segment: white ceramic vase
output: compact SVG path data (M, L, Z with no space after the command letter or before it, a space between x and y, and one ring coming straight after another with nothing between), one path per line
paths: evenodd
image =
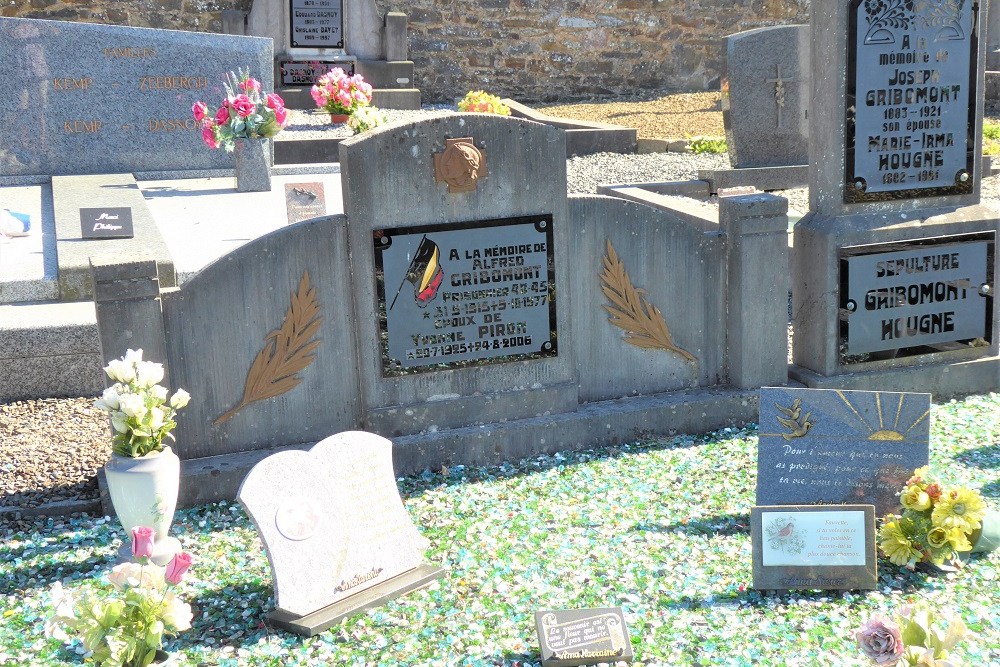
M178 540L167 535L172 521L178 497L180 461L169 447L164 447L162 451L135 458L113 455L105 467L108 489L116 513L128 537L119 552L123 559L131 559L131 530L137 526L151 526L155 533L152 560L159 565L165 565L180 548Z

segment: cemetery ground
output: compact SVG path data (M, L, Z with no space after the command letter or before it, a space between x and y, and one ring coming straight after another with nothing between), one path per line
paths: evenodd
M772 594L752 590L749 512L755 501L757 430L753 426L532 458L488 468L452 468L398 480L409 516L432 544L426 559L449 568L445 577L307 640L269 627L263 621L273 606L271 574L255 528L236 501L178 511L172 532L197 560L182 592L196 608L193 627L165 645L186 665L539 665L533 612L543 609L622 606L639 665L868 665L855 645L852 632L874 613L890 614L918 598L959 614L975 634L954 655L962 665L1000 665L1000 552L976 557L959 573L910 572L880 559L878 590L869 593L799 592ZM48 590L56 580L71 589L90 589L109 572L124 534L116 520L79 513L58 519L25 515L0 517L0 666L83 664L82 648L44 639L42 628L53 608ZM41 399L0 405L0 504L29 508L43 502L95 498L94 476L109 454L106 416L82 399ZM931 468L946 482L978 488L994 509L1000 500L1000 393L945 403L932 408ZM719 156L664 155L627 157L602 155L570 159L575 191L587 190L586 165L607 175L609 165L632 181L636 163L649 180L663 180L663 164L702 164ZM660 126L649 135L638 124L699 115L646 107L646 100L609 110L617 117L584 117L640 127L641 136L681 137L721 133L721 113L707 109L703 120L718 123L716 132L687 124L676 135ZM998 177L983 180L984 198L996 198ZM788 194L803 203L804 190Z
M489 468L451 468L397 481L409 513L431 544L427 560L444 564L450 572L442 579L308 640L269 628L262 621L273 606L270 572L255 529L237 502L226 502L178 512L172 532L198 560L182 591L196 608L193 628L166 644L186 665L538 665L533 613L539 609L623 606L639 665L864 665L851 633L873 613L889 613L918 598L959 613L976 635L956 657L970 665L1000 665L1000 552L974 558L964 570L950 574L907 571L880 560L878 590L869 593L799 592L768 594L751 589L749 510L754 503L757 434L754 426L530 459ZM42 626L52 610L48 589L57 580L70 589L89 588L113 566L123 532L114 519L78 515L65 518L21 518L1 527L0 665L80 665L80 653L43 637ZM994 507L1000 494L1000 393L934 406L930 465L947 482L978 487ZM80 404L80 417L97 430L102 419Z

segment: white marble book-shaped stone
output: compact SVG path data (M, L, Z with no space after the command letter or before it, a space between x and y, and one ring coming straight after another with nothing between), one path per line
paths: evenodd
M423 557L429 544L412 523L398 493L392 462L392 442L368 432L350 431L330 436L306 451L282 451L261 461L248 473L237 496L258 529L272 569L277 613L287 618L310 616L424 566ZM391 593L361 606L342 605L335 615L341 618L416 587L408 584L395 588L390 585ZM320 625L308 624L312 635Z

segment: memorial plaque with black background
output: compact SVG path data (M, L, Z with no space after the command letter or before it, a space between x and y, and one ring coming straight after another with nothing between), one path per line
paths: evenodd
M906 350L907 354L930 353L978 345L986 349L992 337L994 233L841 248L840 255L842 362L859 355L890 350Z
M973 0L918 2L910 0L852 0L849 26L846 107L846 163L845 202L852 203L972 193L974 172L976 84L978 52L978 3Z
M291 47L320 48L344 48L342 0L289 0L290 4Z
M557 356L554 258L552 215L534 216L404 228L379 229L373 232L383 371L384 377L403 375L413 372L457 368L476 364L514 361Z
M103 208L79 208L80 215L82 238L87 239L93 239L134 238L134 233L131 207L105 207Z
M900 508L898 494L915 469L929 463L930 394L786 388L761 388L759 408L758 474L756 505L873 504L879 517Z
M540 644L541 663L543 667L566 667L602 663L633 662L634 656L622 608L606 608L542 611L535 613L536 629Z
M281 78L281 83L286 86L305 87L310 87L316 84L319 78L335 67L341 68L349 76L353 76L355 72L355 62L351 60L280 60L279 64L279 71Z

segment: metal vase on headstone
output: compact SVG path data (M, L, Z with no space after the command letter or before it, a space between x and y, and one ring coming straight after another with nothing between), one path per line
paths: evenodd
M235 166L236 188L237 192L266 192L271 190L271 179L266 140L248 139L238 139L235 143Z

